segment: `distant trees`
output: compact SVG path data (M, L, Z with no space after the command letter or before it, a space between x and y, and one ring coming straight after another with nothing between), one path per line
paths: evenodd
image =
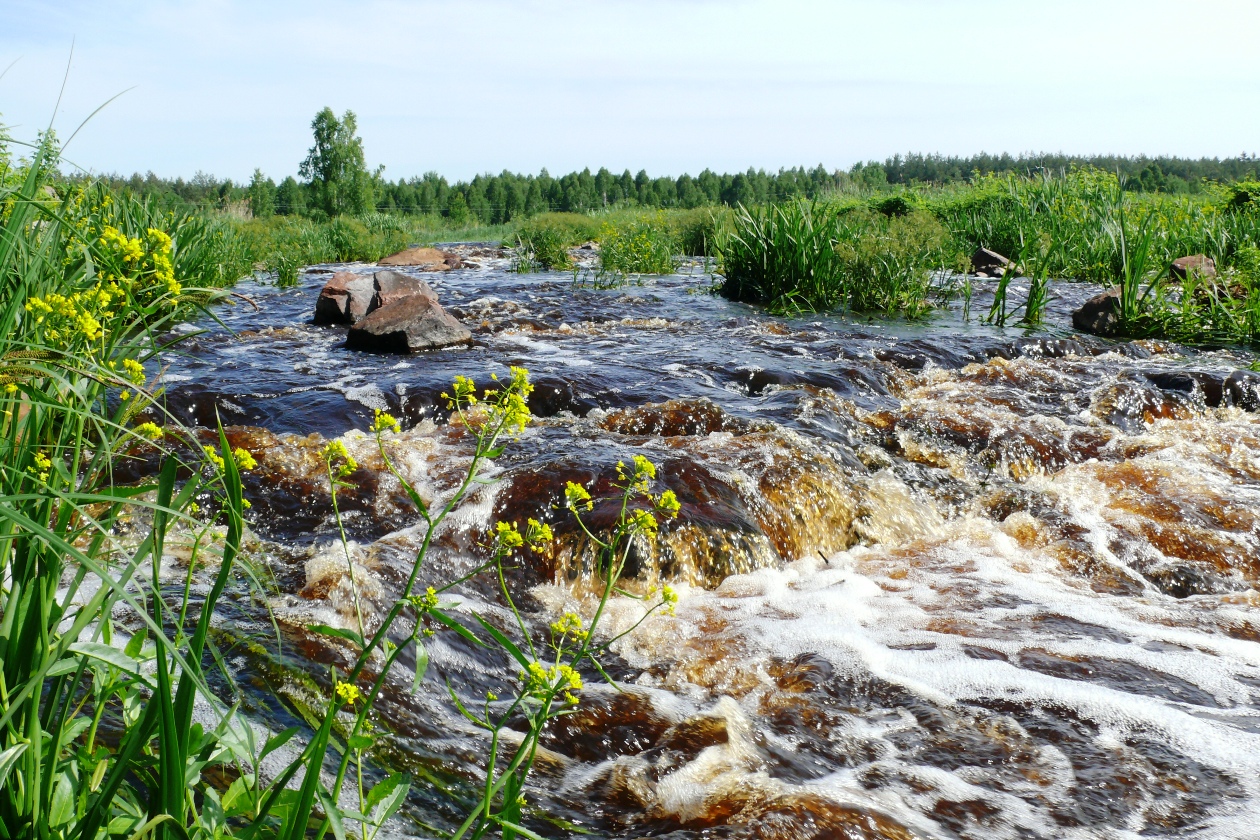
M246 201L256 218L274 214L333 216L377 211L444 216L455 223L500 224L550 211L587 212L616 207L677 208L780 202L795 198L816 199L843 192L875 192L920 184L945 184L971 181L975 174L1058 171L1075 166L1092 166L1126 176L1126 189L1147 192L1198 192L1206 182L1232 183L1260 177L1260 161L1250 155L1228 158L1073 157L1059 154L950 156L911 154L858 163L848 170L827 170L823 165L719 174L707 169L694 176L652 177L645 171L582 170L555 177L544 168L537 174L489 173L453 183L435 172L389 182L367 169L354 113L347 111L339 118L327 107L312 122L314 143L300 169L303 182L289 175L277 185L257 169L246 187L198 171L190 181L162 179L153 173L103 177L112 187L127 189L167 206L235 207Z
M330 107L325 107L316 115L311 125L314 137L314 143L298 172L308 183L313 207L332 217L344 214L361 214L373 208L373 180L366 167L362 141L357 135L357 124L354 112L347 110L339 120Z
M307 205L307 189L292 176L287 176L276 189L275 204L276 213L283 215L300 215L305 212Z
M269 218L275 214L276 204L276 187L272 179L265 177L261 170L256 167L247 190L247 198L253 218Z

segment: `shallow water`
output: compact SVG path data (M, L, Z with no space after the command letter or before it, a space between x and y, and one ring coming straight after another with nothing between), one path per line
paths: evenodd
M293 722L272 695L300 704L346 654L303 629L308 623L348 623L353 613L346 565L316 454L327 438L343 436L362 466L339 498L370 617L408 573L418 540L417 517L361 435L377 407L405 420L393 452L403 473L429 498L451 492L471 450L438 397L457 373L479 380L518 364L532 371L536 422L493 466L498 481L452 519L422 574L439 582L476 563L490 522L534 516L554 524L557 547L516 571L510 583L539 628L569 608L589 611L585 545L556 506L566 479L599 487L617 460L645 453L684 505L655 545L635 553L636 587L668 581L682 593L676 616L655 615L615 645L618 692L589 678L580 713L556 723L530 789L531 827L545 836L569 836L548 814L603 836L818 838L1251 837L1260 823L1260 421L1260 387L1241 351L1193 351L1156 342L1112 343L1071 333L1069 311L1096 288L1061 284L1042 331L1000 330L976 322L989 303L981 286L965 321L959 304L920 324L829 317L777 318L710 294L702 269L609 291L574 286L568 274L512 275L501 252L464 248L480 266L428 276L444 306L474 331L474 347L407 357L373 356L344 350L345 330L310 325L315 298L331 267L317 267L294 290L241 286L252 302L225 307L182 344L164 372L170 409L187 422L210 427L216 410L260 462L247 481L258 560L276 581L269 603L240 596L219 624L225 638L252 637L270 649L238 647L230 659L252 715L269 726ZM412 697L402 679L382 707L390 763L446 785L475 780L483 741L450 710L444 682L478 703L508 668L449 634L437 635L425 689ZM415 836L458 817L458 807L420 783L394 829ZM461 591L462 611L504 617L493 588L473 584ZM639 619L640 601L614 601L606 629L616 633ZM282 629L278 653L268 612Z

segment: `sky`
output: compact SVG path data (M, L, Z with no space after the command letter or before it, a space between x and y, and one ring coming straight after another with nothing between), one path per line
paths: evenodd
M647 170L652 176L822 164L829 170L905 152L960 154L1038 151L1224 157L1260 152L1260 3L1255 0L830 0L584 0L358 0L169 0L0 2L0 120L16 139L30 139L52 122L63 141L99 108L66 149L66 158L92 172L192 177L198 170L245 182L256 167L277 180L296 171L311 144L310 121L322 107L355 111L369 166L383 165L390 180L435 171L455 180L490 171Z

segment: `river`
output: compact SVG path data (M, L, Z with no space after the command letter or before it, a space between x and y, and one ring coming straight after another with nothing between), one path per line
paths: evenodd
M215 411L260 463L247 477L253 556L266 594L237 591L217 621L221 641L245 712L262 726L283 727L347 653L304 627L353 621L349 583L318 450L339 435L362 465L339 496L370 619L411 570L419 519L361 435L378 407L404 421L394 449L401 471L432 499L450 492L470 453L468 436L449 424L441 393L458 373L483 383L512 364L529 368L537 387L530 406L538 418L491 467L496 480L449 521L423 571L424 582L449 580L479 561L490 522L536 516L556 528L556 548L522 563L509 580L535 628L592 603L581 541L559 504L566 479L599 487L619 459L648 455L683 506L655 544L635 553L632 588L668 582L680 593L675 615L656 614L614 646L616 690L589 676L578 713L554 724L528 790L532 828L546 836L594 836L694 838L1245 838L1260 824L1260 402L1254 355L1230 349L1194 350L1158 342L1110 343L1070 331L1070 310L1097 288L1059 283L1042 328L1034 332L981 324L991 298L982 280L967 315L957 301L920 323L833 316L774 317L711 294L703 265L613 290L575 285L567 273L513 274L496 248L461 247L474 266L425 277L476 339L471 347L400 358L345 350L345 330L311 325L315 296L336 265L309 268L296 289L243 283L242 295L165 357L169 409L187 423L213 428ZM380 706L389 762L420 780L390 831L415 837L458 820L460 807L435 789L475 781L486 739L452 711L446 683L475 703L514 670L448 632L430 639L431 670L417 695L403 673ZM459 589L457 612L505 617L493 586L476 582ZM623 597L609 611L609 632L633 625L642 602Z

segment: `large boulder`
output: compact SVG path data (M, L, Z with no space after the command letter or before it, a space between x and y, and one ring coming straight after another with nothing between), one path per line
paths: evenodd
M437 303L437 294L428 283L421 279L391 270L377 271L373 276L374 293L368 313L414 296L426 297Z
M322 289L316 304L314 322L318 325L341 324L352 325L376 310L414 296L426 297L436 302L437 296L433 289L423 280L393 270L377 271L371 277L348 272L337 272Z
M1214 260L1202 254L1180 257L1173 261L1170 267L1170 274L1173 279L1182 280L1193 274L1202 278L1211 278L1217 275Z
M981 277L999 277L1011 267L1011 261L999 253L983 248L977 248L971 256L971 264L974 275Z
M1121 290L1119 286L1089 299L1073 313L1072 319L1075 329L1095 335L1107 337L1116 335L1119 329L1121 304L1120 299Z
M458 255L432 248L416 247L407 249L386 257L378 261L378 265L385 266L405 266L414 267L426 271L442 271L462 267L462 262Z
M315 307L314 323L318 325L341 324L353 324L369 312L376 289L372 278L350 272L337 272L327 283L321 291Z
M347 345L349 349L378 353L407 353L469 343L472 337L470 332L453 317L444 311L434 298L423 295L413 295L376 310L351 327L347 337Z

